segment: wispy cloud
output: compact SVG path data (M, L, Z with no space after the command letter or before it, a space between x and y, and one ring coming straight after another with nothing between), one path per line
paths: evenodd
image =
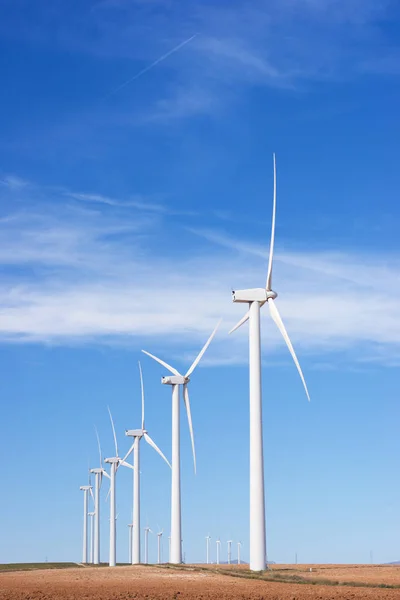
M244 329L228 339L226 332L241 315L240 307L232 304L230 294L232 288L263 286L265 281L267 248L253 241L232 239L222 232L196 231L203 244L192 244L185 238L184 251L176 252L173 238L183 236L187 226L184 219L174 228L167 214L161 220L148 218L148 213L139 210L128 221L113 205L108 212L88 211L82 215L74 206L59 202L28 213L21 210L10 219L0 222L0 267L3 273L0 288L0 338L3 342L100 343L116 343L136 346L151 338L152 347L196 347L210 332L221 315L225 321L209 359L219 364L246 362L246 333ZM316 355L318 364L339 352L351 353L352 361L374 361L385 364L397 364L400 348L400 257L388 255L375 257L342 252L281 252L278 244L274 280L280 309L298 351ZM284 348L264 308L265 348Z
M54 44L73 51L90 53L100 58L129 59L131 63L126 73L128 82L131 72L154 78L151 66L157 64L157 76L161 84L143 119L146 123L154 118L167 120L219 112L220 106L235 100L253 86L281 87L289 89L306 86L308 81L319 79L345 79L367 73L398 73L394 58L399 52L398 44L385 43L385 22L396 16L391 0L376 2L369 0L260 0L251 3L241 0L207 3L199 1L181 4L156 0L149 2L121 0L108 0L83 4L78 9L72 0L55 4L50 14L44 3L39 3L29 21L24 24L23 14L28 0L15 0L9 8L1 25L4 35L20 35L42 44ZM137 94L137 81L132 81L132 85L120 90L119 101ZM170 50L198 33L197 37L170 57ZM120 81L110 81L110 90L119 88ZM158 65L159 58L168 55L168 59Z
M112 198L99 194L82 193L72 192L65 192L65 195L79 201L98 204L104 204L110 206L124 208L134 208L142 211L162 214L194 216L197 213L193 212L175 209L172 207L165 205L153 203L153 202L144 196L138 196L124 200Z

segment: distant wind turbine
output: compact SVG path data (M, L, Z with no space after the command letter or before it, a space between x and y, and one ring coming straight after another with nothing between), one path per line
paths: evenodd
M133 564L132 561L132 551L133 543L132 541L133 537L133 533L132 533L134 525L133 526L133 523L128 525L129 531L129 564Z
M148 534L154 532L149 528L151 527L146 526L144 529L145 538L144 539L144 548L145 560L145 564L148 564Z
M157 563L160 564L161 564L161 539L163 534L163 530L162 530L157 533Z
M216 564L220 565L220 548L221 542L219 538L216 541Z
M210 535L207 535L205 539L206 539L206 564L209 564L209 543L211 539Z
M93 511L94 512L89 512L88 515L90 518L90 563L93 564L94 560L94 520L95 512Z
M100 441L96 427L95 429L98 445L100 461L100 468L90 469L90 473L95 474L95 484L94 507L95 518L94 525L94 564L100 564L100 491L103 475L110 479L110 477L103 467L101 446L100 445Z
M172 472L171 495L171 548L170 561L173 565L182 563L181 524L181 488L180 465L180 393L179 388L183 385L183 397L186 409L191 439L195 474L196 472L196 461L193 429L189 398L188 385L190 381L190 376L193 372L210 344L220 324L219 321L214 330L188 370L185 375L181 375L177 370L164 361L144 350L142 351L170 371L174 375L161 378L161 384L172 385Z
M274 179L272 225L269 260L266 284L265 288L258 288L242 290L232 292L233 302L249 304L249 309L239 322L231 329L230 334L249 320L249 357L250 387L249 391L250 401L250 569L256 571L264 570L267 566L265 516L264 468L263 455L262 406L261 373L260 313L260 308L267 302L272 318L283 337L291 354L303 383L306 394L310 401L308 391L302 371L288 334L275 304L277 293L272 290L272 276L275 230L276 204L276 161L274 153L273 157Z
M237 564L240 565L241 563L241 555L240 557L241 551L241 545L242 545L240 541L238 541L237 544Z
M119 457L119 453L115 428L111 412L108 406L108 409L113 433L115 448L115 455L116 456L104 459L106 463L110 464L110 488L109 492L110 498L110 522L109 555L109 567L116 567L116 521L117 517L116 510L116 474L119 467L121 465L131 468L131 465Z
M140 442L142 438L159 454L171 469L170 463L155 443L150 437L145 427L145 405L144 386L141 365L139 361L139 368L141 387L142 413L141 429L126 430L126 435L134 438L133 444L128 451L123 460L125 461L133 450L133 518L132 557L131 564L140 564Z
M83 530L83 544L82 559L82 563L89 563L88 556L88 508L89 492L93 493L92 492L92 486L87 485L79 487L84 493L84 501Z
M228 551L228 564L231 564L231 550L232 540L228 540L230 541L227 541Z

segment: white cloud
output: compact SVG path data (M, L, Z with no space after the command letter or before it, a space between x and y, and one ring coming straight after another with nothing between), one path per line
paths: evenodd
M135 219L127 221L118 211L114 214L86 211L83 216L71 206L56 203L51 210L17 214L11 219L0 221L0 267L3 273L0 288L0 338L3 342L88 343L114 343L138 346L151 338L152 347L197 347L206 338L221 315L224 323L208 359L221 365L247 361L245 327L228 339L226 332L241 316L243 307L232 304L230 297L231 288L262 286L265 281L267 248L245 240L238 242L218 232L196 231L204 243L185 244L185 252L174 251L174 236L184 234L186 225L151 219L139 211ZM333 352L352 352L352 360L398 364L400 345L400 257L385 255L375 257L342 252L280 252L278 244L273 282L279 294L277 302L290 334L300 354L306 352L315 356L318 363ZM265 348L284 346L263 308Z

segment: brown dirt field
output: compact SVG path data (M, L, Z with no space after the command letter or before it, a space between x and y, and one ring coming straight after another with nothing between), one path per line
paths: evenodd
M273 565L273 570L289 574L297 574L305 578L313 580L318 579L326 579L345 582L361 582L371 584L381 584L400 585L400 565L387 566L383 565L325 565L312 564L308 565ZM312 567L312 572L308 571ZM282 570L287 568L287 572Z
M210 570L169 569L161 567L137 567L96 568L92 567L8 573L0 573L0 600L96 600L187 599L250 600L356 600L360 599L375 600L400 600L400 589L369 588L269 582L252 579L245 579L216 573ZM387 577L383 570L379 575L379 569L386 570L388 577L394 573L399 577L397 567L334 566L313 565L326 579L331 568L332 578L336 580L343 576L342 581L355 581L357 572L361 578L357 581L364 581L377 570L379 577ZM303 576L304 565L289 566L288 574L293 573L293 569ZM286 567L276 565L274 572Z

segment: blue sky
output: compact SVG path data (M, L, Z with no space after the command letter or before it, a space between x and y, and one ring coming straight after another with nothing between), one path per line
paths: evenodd
M243 312L231 302L231 288L262 286L266 275L272 193L272 152L278 155L278 204L274 282L280 309L300 359L313 401L308 404L289 354L263 310L263 372L268 556L280 562L322 562L369 562L371 549L376 563L399 559L399 450L400 283L399 202L400 10L393 1L288 0L178 3L171 0L37 1L5 0L0 9L1 96L0 177L0 346L3 413L0 425L0 451L3 456L0 561L80 560L82 497L78 487L86 483L88 464L98 466L94 424L98 425L105 456L114 450L106 406L111 405L122 449L128 446L123 430L140 425L140 393L137 363L142 347L164 358L181 370L188 366L222 315L224 323L190 382L199 473L194 477L187 424L182 419L182 476L184 549L188 562L205 559L205 535L211 534L214 559L216 537L243 541L242 557L248 557L248 392L246 327L229 338L227 332ZM169 528L170 472L148 446L142 452L142 526ZM146 393L146 424L151 435L170 458L170 393L159 382L164 370L142 354ZM118 560L127 560L131 497L131 472L118 471ZM125 87L115 89L196 33L195 39ZM108 559L108 504L102 502L102 559ZM156 558L156 538L151 540L150 558Z

